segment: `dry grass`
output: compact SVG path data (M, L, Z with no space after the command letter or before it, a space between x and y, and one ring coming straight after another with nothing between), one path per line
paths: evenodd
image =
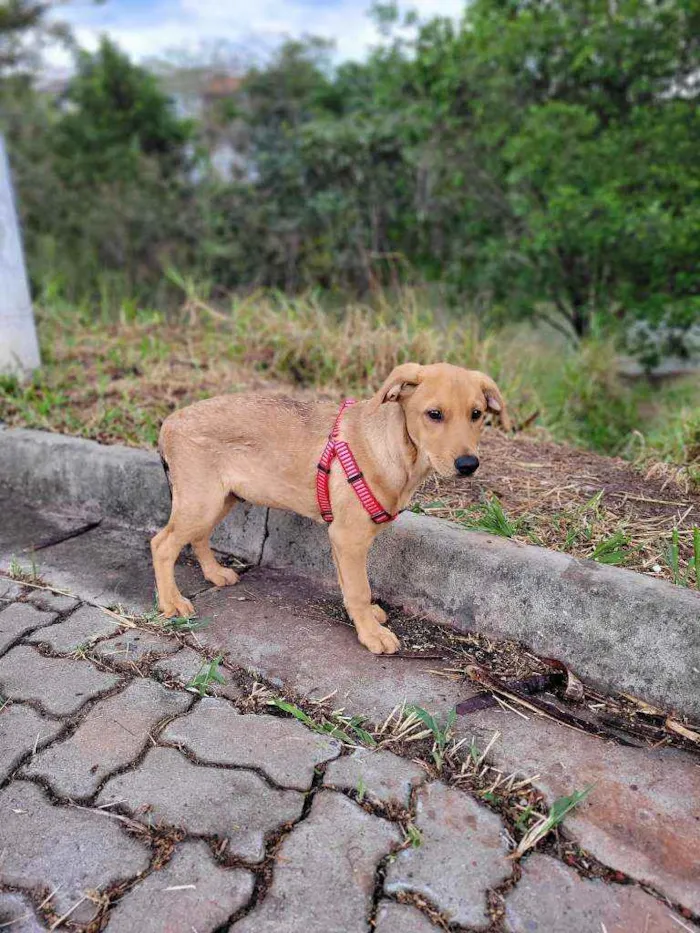
M670 554L674 529L679 537L679 576L686 575L693 558L693 531L700 523L700 496L689 488L684 476L667 469L637 468L625 460L601 456L552 442L530 431L511 438L490 430L482 441L482 466L470 483L430 479L418 493L415 507L426 514L448 519L468 527L499 533L493 526L499 504L507 526L501 533L523 543L534 544L674 581L673 563ZM699 585L692 569L687 583Z

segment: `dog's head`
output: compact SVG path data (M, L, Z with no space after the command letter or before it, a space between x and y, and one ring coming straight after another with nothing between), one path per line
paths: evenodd
M479 466L477 449L487 413L497 414L504 428L509 431L511 426L505 403L495 382L485 374L444 363L424 366L408 362L395 368L372 400L376 408L387 403L398 403L403 407L409 436L419 451L426 456L434 470L443 476L459 475L466 476L473 474Z

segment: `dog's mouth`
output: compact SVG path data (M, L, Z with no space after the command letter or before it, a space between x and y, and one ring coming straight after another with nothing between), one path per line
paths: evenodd
M429 455L429 460L433 470L437 475L443 478L452 478L460 475L458 471L456 471L453 460L440 461Z

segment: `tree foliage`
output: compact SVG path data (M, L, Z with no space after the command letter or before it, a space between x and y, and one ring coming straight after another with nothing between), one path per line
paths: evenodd
M133 229L145 276L160 277L163 259L176 255L195 272L226 288L268 285L293 291L317 286L363 291L388 282L441 282L454 297L498 317L538 316L575 335L637 319L686 327L700 318L700 113L700 0L471 0L460 21L437 17L422 22L388 2L374 5L385 39L363 62L334 65L328 45L320 40L289 41L264 63L249 69L242 86L216 109L218 132L235 144L237 171L224 180L201 164L195 175L187 158L195 151L191 127L178 120L154 80L106 42L94 56L82 56L63 111L47 120L48 160L71 196L92 186L93 224L103 217L105 231L86 231L83 216L67 208L42 226L60 240L65 226L99 241L117 217L126 243ZM123 250L101 249L102 264L118 270ZM154 240L144 249L145 230Z
M265 72L255 74L241 98L254 132L251 153L260 175L246 195L264 211L268 243L275 241L276 263L264 252L259 277L291 288L328 279L365 288L386 263L400 258L402 275L440 280L506 314L541 314L583 336L596 316L666 318L685 324L700 317L699 163L700 123L698 108L700 5L697 0L573 2L474 0L459 25L439 17L419 26L413 39L398 38L376 51L365 64L341 66L331 77L302 47L286 48ZM403 25L389 4L379 10L385 29Z

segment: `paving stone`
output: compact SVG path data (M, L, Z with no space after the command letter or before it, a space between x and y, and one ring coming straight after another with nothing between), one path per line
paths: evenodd
M62 727L61 723L45 719L29 707L15 704L7 704L0 712L0 782L15 768L18 761L23 755L54 737Z
M243 870L225 870L215 863L205 841L182 843L176 850L171 860L163 869L153 872L120 900L111 912L108 927L109 933L186 933L212 933L223 925L234 912L245 906L252 894L254 881L252 874Z
M387 893L416 892L431 901L449 921L480 929L490 924L486 911L486 892L510 876L513 864L506 859L508 852L500 819L464 793L439 783L426 785L418 794L415 824L421 833L421 845L401 851L388 869L385 885Z
M0 600L12 601L18 599L22 594L23 588L21 584L6 577L0 576Z
M411 906L385 901L380 906L377 913L375 933L438 933L438 930L427 917Z
M78 605L79 600L75 598L54 593L48 590L36 589L31 591L27 601L46 611L53 611L59 613L66 612L74 608Z
M295 791L273 789L258 775L250 771L217 768L195 765L174 749L154 747L137 769L110 779L97 798L100 804L121 801L140 821L154 824L165 823L183 828L191 835L215 835L229 839L228 853L253 862L261 861L264 856L264 835L288 822L298 819L303 807L303 795Z
M157 673L183 686L191 681L201 668L204 661L203 656L186 646L172 656L168 657L154 665L152 672Z
M27 603L13 603L0 611L0 652L24 633L40 627L51 625L57 614L42 612Z
M99 609L91 606L83 606L71 615L64 621L45 629L40 630L31 635L28 640L35 643L47 643L52 650L61 653L70 653L80 646L85 646L106 635L111 635L119 625L118 621Z
M536 854L523 862L523 875L517 886L506 898L505 928L510 933L599 933L677 933L683 930L698 933L698 928L676 914L660 901L633 885L611 885L599 880L584 879L574 871L549 856Z
M44 709L55 715L68 715L76 711L91 698L114 687L119 681L118 677L112 674L99 671L88 662L61 658L44 657L31 646L17 646L0 659L0 694L14 700L32 700L41 704Z
M333 761L326 770L324 781L327 785L346 790L358 790L362 788L365 799L371 802L393 805L408 808L412 789L425 781L426 777L425 771L414 763L401 758L387 751L377 751L361 748L351 754Z
M87 891L103 889L112 883L132 877L145 870L149 863L149 850L124 832L119 823L100 813L53 806L39 787L31 783L15 781L0 792L0 851L4 852L0 867L0 884L55 892L52 903L57 913L62 914L73 908ZM98 907L86 899L71 915L71 921L88 923L95 915Z
M46 549L41 555L41 571L43 576L59 588L80 594L82 598L106 606L120 604L132 611L143 612L152 608L155 590L149 533L139 530L110 525L106 522L91 531ZM177 562L177 576L182 592L190 597L210 587L195 562L183 556Z
M24 770L26 774L44 778L58 794L73 798L89 797L96 792L99 784L107 774L135 760L148 741L151 730L164 718L183 712L192 700L187 695L167 689L151 680L137 679L120 693L106 699L92 708L72 736L38 754Z
M514 715L488 710L469 718L470 735L478 726L485 743L497 729L502 734L488 756L507 773L517 770L525 775L539 774L536 784L550 800L594 784L588 799L565 818L566 833L604 864L654 888L696 914L700 914L700 885L697 873L700 862L700 771L696 758L681 751L624 747L532 717L526 722Z
M130 668L147 658L160 658L175 654L179 649L179 643L174 639L141 630L132 630L99 643L93 650L93 654L116 664Z
M0 893L0 929L5 930L9 933L45 933L49 929L39 922L33 906L29 899L16 893Z
M313 732L296 720L261 714L240 714L225 700L206 698L200 702L190 714L170 724L163 734L164 739L184 746L200 760L210 763L260 768L278 785L306 791L310 787L313 780L315 766L338 756L342 745L335 739Z
M11 495L2 498L2 521L0 525L0 568L8 568L14 557L24 566L30 567L32 550L46 546L48 542L61 539L76 533L89 526L90 519L78 509L74 512L49 512L44 508L34 509L18 500L16 496ZM43 558L45 551L40 555L39 570L43 570Z
M401 842L401 834L394 824L370 815L344 796L322 791L314 799L309 816L284 840L277 855L271 887L261 905L231 927L233 933L365 933L375 882L375 872L380 860Z
M212 621L198 633L198 638L208 647L229 652L235 661L274 684L286 687L292 692L318 698L334 693L333 703L376 722L383 721L399 703L420 705L443 718L460 701L474 695L476 691L463 683L431 674L426 668L451 667L449 663L402 658L398 664L396 658L373 655L359 643L353 627L344 621L343 610L339 608L337 588L326 588L317 580L266 567L249 570L237 588L211 589L194 600L200 615Z

